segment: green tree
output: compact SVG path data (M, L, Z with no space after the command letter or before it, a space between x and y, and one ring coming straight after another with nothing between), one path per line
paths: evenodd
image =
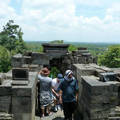
M49 43L56 44L63 44L65 42L62 40L54 40Z
M27 51L34 52L43 52L43 47L40 42L26 42Z
M52 67L50 73L49 77L50 76L52 78L56 78L58 73L60 73L60 72L56 67Z
M120 67L120 45L113 45L115 46L110 46L107 51L103 53L103 54L98 56L98 63L99 65L103 65L111 68Z
M23 35L23 33L20 27L19 26L19 25L14 24L14 21L13 20L9 20L7 24L4 26L3 25L3 29L0 33L0 45L1 45L8 49L10 52L15 51L15 53L23 53L26 49L26 47L22 37Z
M0 72L6 72L10 70L11 66L11 60L9 51L4 47L2 46L0 46Z
M68 51L71 52L77 50L77 47L75 45L71 45L68 47Z

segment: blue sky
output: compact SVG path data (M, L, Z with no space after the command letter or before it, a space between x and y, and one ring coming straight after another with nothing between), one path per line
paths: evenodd
M33 0L35 1L29 0L0 0L0 30L2 30L2 26L6 24L10 19L14 20L15 23L20 25L24 34L23 38L24 38L25 41L43 41L60 40L80 42L103 42L120 43L120 6L120 0L66 0Z

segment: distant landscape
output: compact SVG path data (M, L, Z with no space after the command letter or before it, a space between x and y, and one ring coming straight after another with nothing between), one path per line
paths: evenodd
M111 43L94 43L80 42L65 42L64 40L64 44L69 44L74 46L78 48L79 47L85 47L90 51L93 56L95 56L99 54L103 53L103 51L107 50L109 46L117 45L119 44ZM31 51L35 51L40 52L42 50L41 45L44 43L50 43L47 41L28 41L26 42L27 48Z
M69 42L65 40L61 40L43 41L24 41L23 37L23 33L22 30L19 25L15 24L13 20L9 20L5 26L3 26L3 29L0 33L0 72L6 72L10 70L12 66L11 65L11 59L13 55L18 54L23 54L26 52L43 52L43 48L42 44L44 43L59 44L69 44L68 52L76 51L79 47L83 47L87 48L92 55L92 57L96 59L98 65L101 65L109 67L120 67L120 44L108 43L92 43L93 41L91 43L83 42Z

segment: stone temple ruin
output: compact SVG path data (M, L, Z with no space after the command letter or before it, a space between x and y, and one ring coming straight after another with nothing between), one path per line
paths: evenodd
M12 63L13 69L6 73L0 73L0 120L35 120L35 110L38 108L36 100L37 96L37 90L36 86L37 80L37 74L40 69L45 66L49 66L50 68L57 67L64 75L65 69L72 69L79 83L79 100L78 107L74 116L75 120L120 120L120 111L119 107L120 103L120 83L118 77L120 73L120 69L112 69L104 67L101 67L95 64L96 62L93 57L86 48L78 48L78 50L71 53L67 51L69 44L46 44L48 43L42 45L44 48L43 53L28 52L24 54L18 54L12 57Z
M120 102L120 78L116 77L120 75L120 71L118 72L115 71L105 67L101 67L95 64L74 64L73 67L75 76L79 81L79 88L80 86L79 93L79 103L78 108L76 114L76 120L116 120L120 120L120 106L119 108Z
M73 64L80 63L88 64L89 63L93 63L94 61L94 59L87 49L88 48L78 48L78 50L76 51L71 52L73 53L69 53L68 50L69 44L50 44L47 43L43 44L43 53L38 53L30 52L23 54L25 55L18 54L14 56L13 55L12 62L12 66L15 67L28 67L32 68L34 67L36 68L37 66L39 70L39 67L44 66L50 66L50 68L54 66L55 67L56 67L62 72L63 72L67 69L71 69Z

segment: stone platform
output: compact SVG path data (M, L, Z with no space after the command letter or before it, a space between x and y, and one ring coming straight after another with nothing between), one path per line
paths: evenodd
M53 113L49 116L48 116L41 118L38 116L35 117L35 120L64 120L64 118L63 111L59 110L58 112L54 113Z

